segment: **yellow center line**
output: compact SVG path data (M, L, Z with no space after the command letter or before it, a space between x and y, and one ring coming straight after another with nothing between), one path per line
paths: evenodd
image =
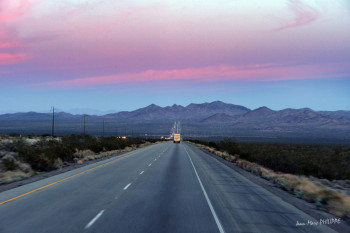
M94 170L98 168L112 163L127 157L132 155L143 151L147 149L149 149L149 147L138 151L131 153L127 155L113 160L97 166L84 171L71 176L65 178L60 180L46 185L30 191L26 193L19 195L15 197L2 202L0 202L0 205L7 203L19 198L35 192L51 186L64 181L80 175L90 171Z

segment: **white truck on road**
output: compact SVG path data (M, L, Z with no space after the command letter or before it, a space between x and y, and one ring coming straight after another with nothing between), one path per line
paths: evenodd
M179 133L175 133L174 136L174 143L180 143L181 139L181 135Z

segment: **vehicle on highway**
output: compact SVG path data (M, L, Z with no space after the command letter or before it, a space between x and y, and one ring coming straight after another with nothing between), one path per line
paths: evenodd
M174 143L180 143L181 139L181 135L179 133L175 133L174 136Z

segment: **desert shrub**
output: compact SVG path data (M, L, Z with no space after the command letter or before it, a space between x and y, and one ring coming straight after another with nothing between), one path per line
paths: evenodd
M42 149L44 153L48 158L49 160L53 160L60 159L63 161L71 161L73 158L74 149L62 143L54 140L48 140L42 147Z
M208 144L208 146L216 149L220 149L219 148L216 142L210 141Z
M219 149L221 151L225 151L230 154L240 154L240 150L238 145L234 139L230 138L229 139L225 139L220 141L216 143L217 145L217 149Z
M91 155L87 156L83 159L86 161L90 161L95 159L95 157Z
M28 146L28 147L24 149L19 151L19 157L22 161L26 162L31 165L34 169L38 169L39 167L37 165L39 158L38 156L41 152L40 148L33 146Z
M32 171L32 169L30 165L26 163L19 162L18 164L19 164L18 166L19 170L20 170L25 173L28 173Z
M320 192L316 200L316 206L320 209L326 210L328 212L337 216L350 220L350 198L349 196L345 196L331 190L325 190L321 192Z
M213 142L196 140L190 140L191 142L207 146L211 145L218 150L223 151L227 151L230 155L239 154L240 158L257 163L265 167L279 172L323 178L331 180L336 179L350 179L350 145L344 145L310 144L267 143L237 142L231 139L225 139L225 140Z
M92 156L96 154L92 151L90 150L79 150L77 151L73 154L74 159L75 158L83 158L88 156Z
M327 205L332 202L339 202L341 199L340 195L337 193L333 191L329 190L325 190L319 193L316 201L316 205L320 208L323 209L327 208Z
M312 176L329 179L350 179L350 155L349 157L350 146L317 145L297 144L284 144L262 143L239 143L240 150L244 152L242 157L250 161L256 162L264 166L280 172L296 174L301 175Z
M10 146L14 151L18 151L19 159L25 163L29 164L34 169L40 171L49 171L61 167L64 162L74 162L86 160L90 160L98 158L95 154L104 151L119 150L126 149L130 150L136 148L136 145L147 143L145 139L132 138L122 139L114 137L96 137L88 135L71 135L58 138L47 138L43 137L36 143L32 145L28 145L22 140L15 141ZM83 153L82 157L77 156L77 153ZM88 155L84 155L85 151L90 151ZM9 164L10 168L13 165Z
M3 184L10 183L16 181L21 180L23 179L31 176L35 174L33 173L25 173L21 171L7 171L5 172L0 174L0 185Z
M11 155L8 154L3 157L2 156L1 164L2 170L6 171L15 170L20 167L19 166L19 165L16 159Z
M22 138L18 138L14 140L12 141L14 142L4 143L2 146L2 150L14 152L17 152L22 149L26 147L27 145L27 144Z

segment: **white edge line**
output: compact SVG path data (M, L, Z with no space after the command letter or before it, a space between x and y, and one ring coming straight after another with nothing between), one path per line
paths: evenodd
M184 148L192 165L198 180L204 195L208 204L212 214L216 223L220 233L224 233L225 232L221 223L216 213L208 196L202 183L200 178L192 161L191 157L190 157L188 152L184 146Z
M85 229L87 229L91 227L98 219L103 213L105 211L104 210L100 211L86 226L85 225Z
M132 184L130 183L124 187L123 190L125 190Z
M141 175L145 172L143 171L139 173L141 174L139 175Z

